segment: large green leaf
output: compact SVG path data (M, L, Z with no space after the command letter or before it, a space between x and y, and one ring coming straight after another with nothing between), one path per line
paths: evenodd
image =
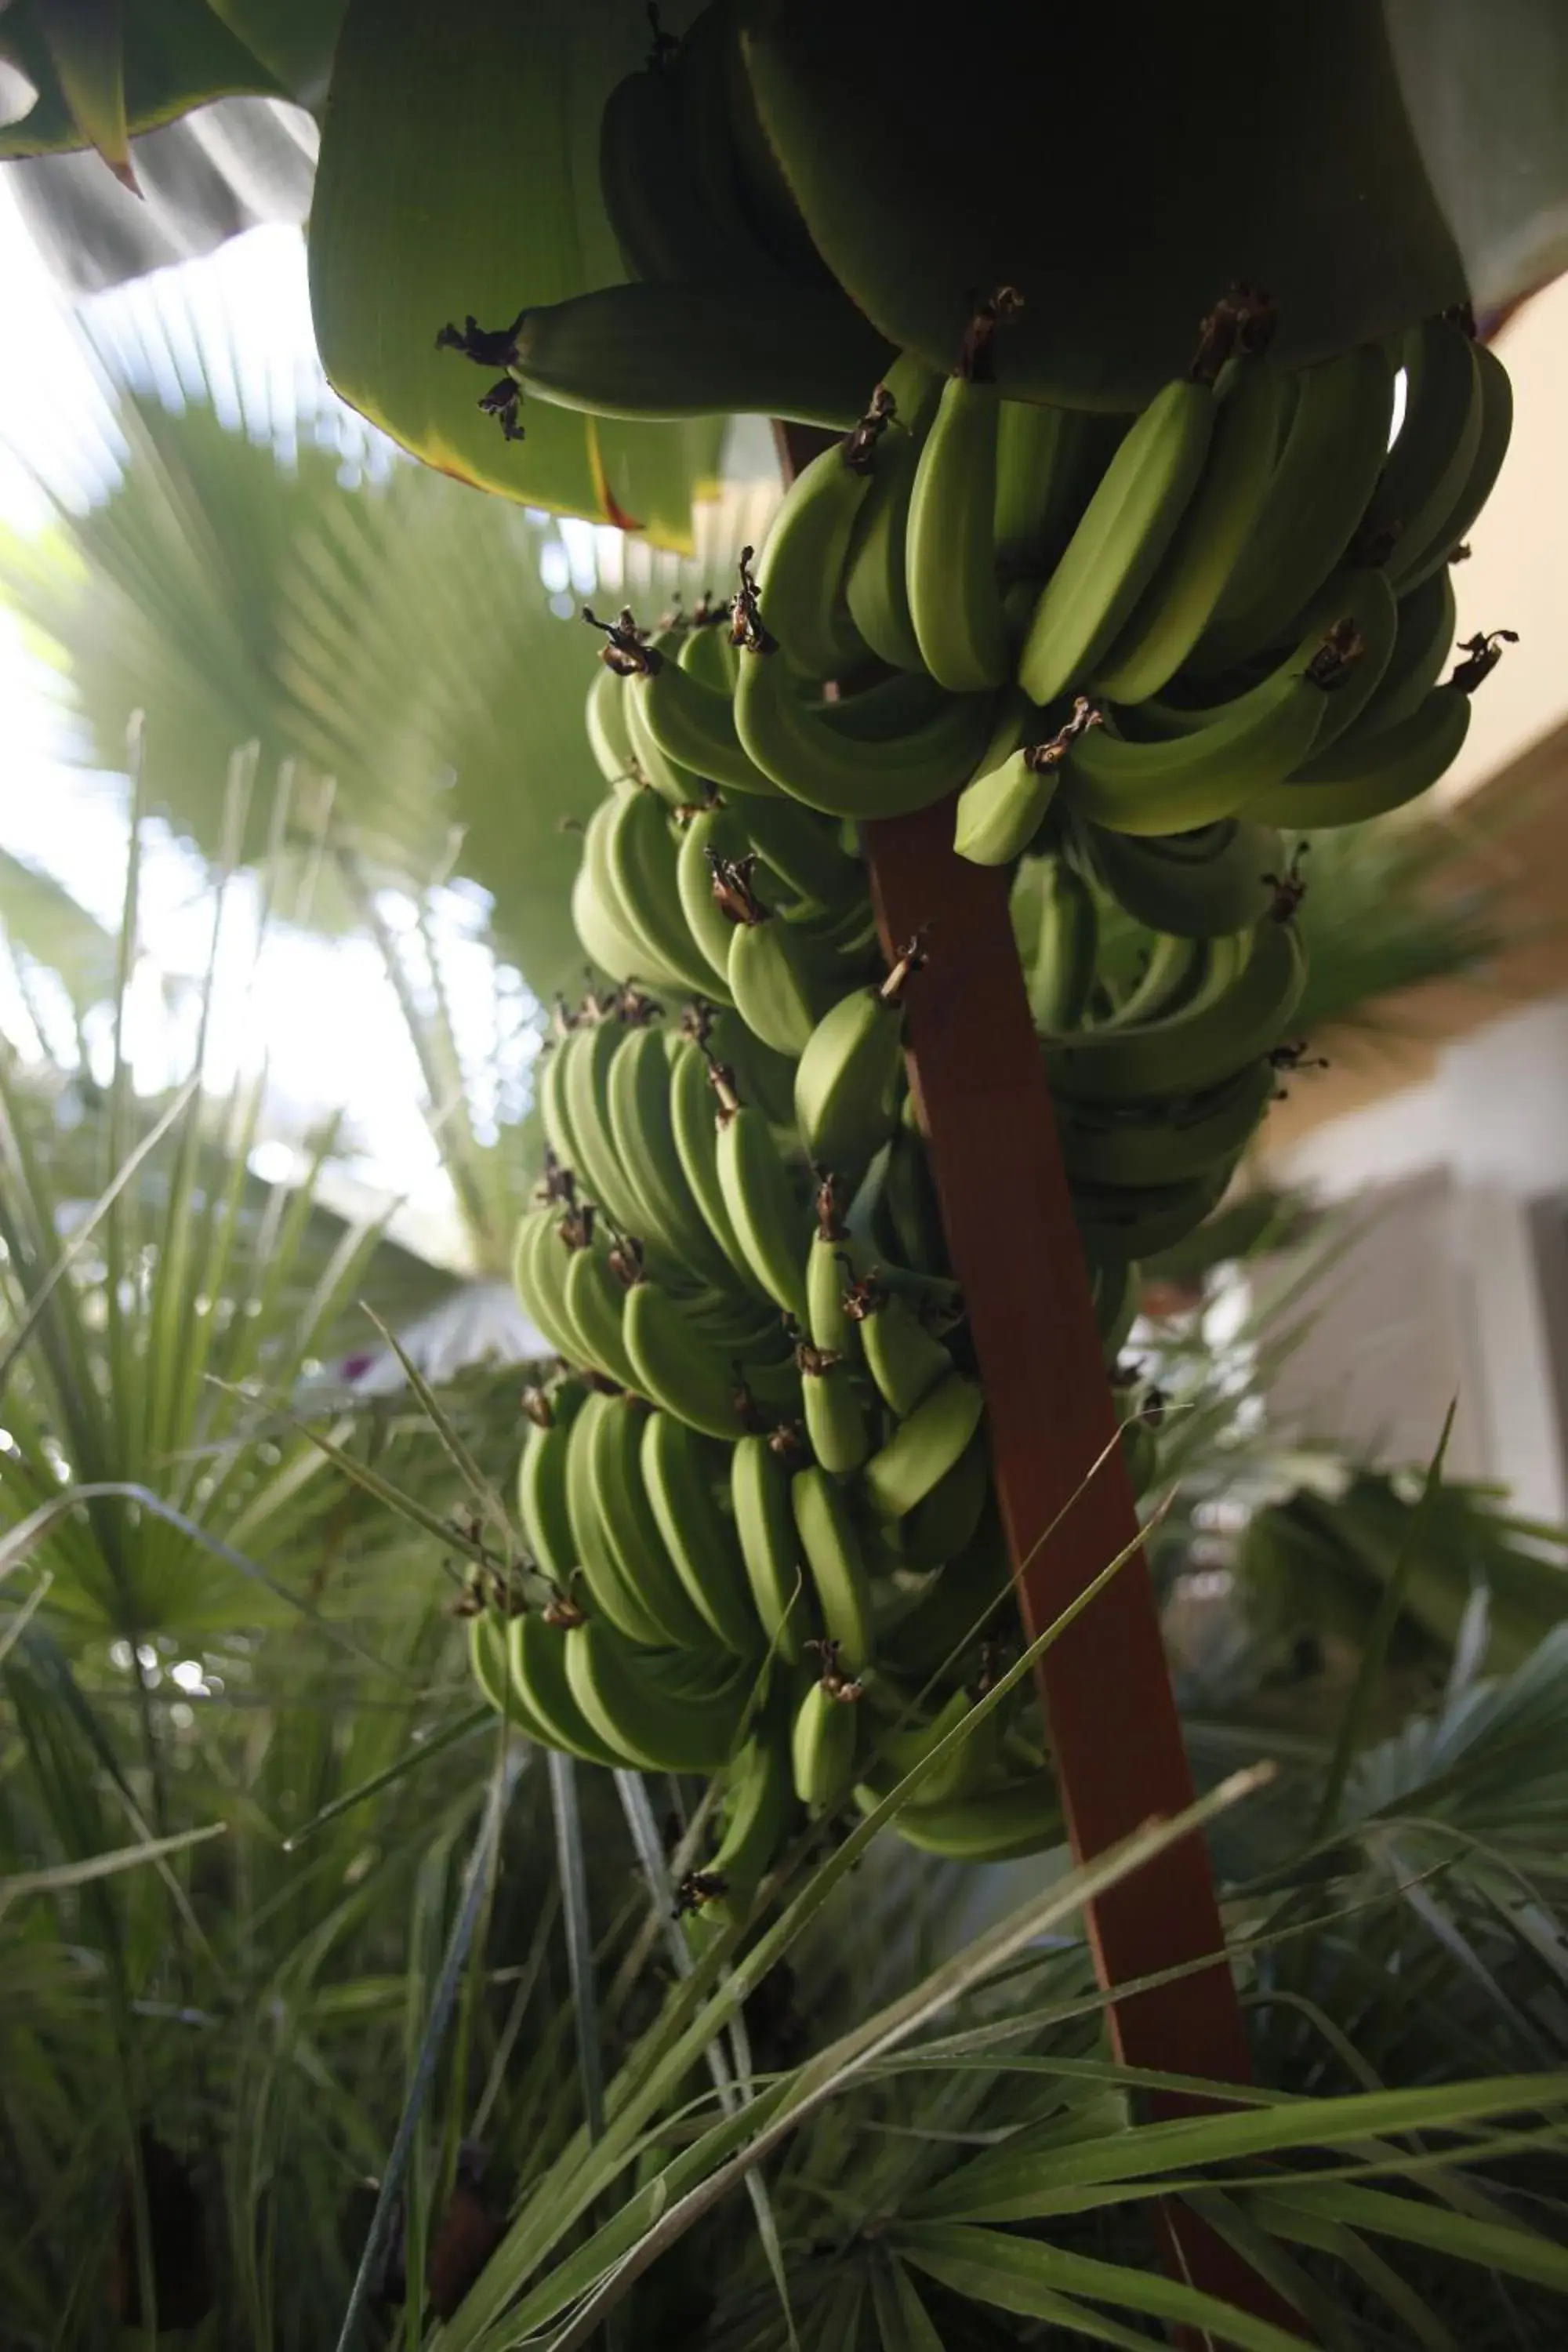
M471 313L487 326L508 321L521 310L625 281L626 272L598 193L598 141L604 100L616 81L644 60L649 40L646 13L627 0L595 8L541 0L525 8L467 0L431 9L421 0L353 0L343 25L323 139L310 237L312 303L323 362L338 392L412 451L457 478L536 506L645 529L664 544L689 545L692 497L717 474L721 420L655 425L611 422L528 401L523 440L508 442L476 404L485 382L464 360L435 348L439 327Z
M0 23L0 58L23 71L38 95L23 117L0 131L0 157L26 157L105 143L117 124L121 135L152 130L215 98L247 93L314 101L325 86L342 0L125 0L85 9L51 0L15 0Z
M944 37L850 41L833 0L755 0L744 44L760 110L810 231L835 274L885 335L950 366L973 292L1010 282L1025 296L1025 311L996 346L1001 381L1026 394L1111 407L1135 404L1190 360L1199 320L1233 279L1268 288L1279 304L1279 352L1296 361L1385 332L1464 296L1464 271L1412 140L1378 11L1364 0L1323 0L1307 25L1290 11L1215 4L1157 9L1122 0L1089 8L973 0ZM1486 70L1489 43L1474 43L1467 68Z

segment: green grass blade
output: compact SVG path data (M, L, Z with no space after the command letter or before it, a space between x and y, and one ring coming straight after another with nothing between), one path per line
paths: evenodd
M120 1874L227 1833L228 1823L217 1822L145 1841L86 1858L0 1879L0 1916L12 1902L40 1894L54 1894Z
M1339 1821L1342 1799L1353 1759L1362 1742L1419 1548L1441 1489L1443 1469L1457 1409L1457 1398L1449 1404L1436 1450L1428 1465L1421 1496L1405 1528L1403 1539L1360 1658L1356 1676L1342 1716L1318 1808L1316 1835L1325 1837Z
M525 1760L525 1751L513 1751L501 1759L490 1782L482 1820L467 1864L458 1906L416 2054L408 2091L380 2186L371 2224L337 2340L337 2352L349 2352L360 2331L371 2289L387 2243L394 2212L471 1941L479 1918L491 1866L510 1795Z
M426 1738L398 1760L335 1799L280 1842L284 1853L293 1853L322 1828L418 1770L448 1748L462 1743L495 1722L494 1711L485 1704L462 1716Z
M1062 2299L1089 2297L1207 2333L1215 2342L1240 2347L1243 2352L1300 2352L1300 2338L1154 2269L1134 2269L993 2229L935 2224L892 2233L891 2242L909 2263L968 2298L1026 2316L1063 2319Z

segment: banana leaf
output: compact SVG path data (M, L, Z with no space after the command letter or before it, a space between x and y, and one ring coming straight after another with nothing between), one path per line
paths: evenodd
M318 136L313 120L293 104L263 97L225 98L131 141L135 191L117 179L92 151L51 153L10 163L5 176L36 245L50 268L73 295L88 295L206 253L254 226L271 222L302 223L310 209Z
M435 341L442 324L473 314L487 328L511 320L521 309L624 282L626 274L598 191L600 116L611 87L647 58L649 28L640 8L585 9L568 0L537 0L526 9L461 0L434 11L417 0L355 0L347 12L336 61L311 219L312 302L322 360L335 389L405 446L455 478L531 505L647 530L660 545L689 547L692 501L718 475L721 418L658 425L603 420L531 399L522 440L503 439L493 418L479 410L482 376Z
M0 26L0 58L22 75L37 95L0 132L0 157L29 157L94 146L122 177L130 171L129 135L155 129L215 99L246 93L316 104L324 94L342 6L334 0L129 0L84 6L68 0L13 0Z

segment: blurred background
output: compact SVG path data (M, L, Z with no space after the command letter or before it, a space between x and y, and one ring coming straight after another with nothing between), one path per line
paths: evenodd
M87 2310L119 2224L103 2154L79 2122L109 2067L121 2121L223 2116L234 2244L271 2233L231 2290L254 2341L316 2343L323 2279L342 2302L359 2254L343 2181L375 2177L417 2062L487 1768L453 1602L462 1579L455 1444L502 1490L514 1473L531 1331L510 1287L510 1236L538 1166L531 1079L553 1000L583 977L565 908L580 817L602 791L581 728L595 643L578 620L584 599L694 600L763 528L779 488L765 432L731 428L681 559L604 528L513 508L409 462L327 390L313 352L301 233L313 133L287 124L265 174L224 153L239 235L195 252L178 204L93 184L89 202L152 273L109 285L53 235L79 157L0 173L0 1535L89 1485L3 1593L9 1746L0 1759L1 2302L20 2343L97 2341ZM1217 1838L1227 1877L1243 1884L1315 1825L1388 1924L1374 1961L1317 1945L1258 2007L1272 2083L1365 2088L1342 2042L1393 2080L1563 2059L1568 1955L1535 1890L1563 1866L1568 1608L1568 674L1556 651L1568 478L1568 279L1525 302L1496 330L1518 404L1512 452L1457 579L1460 628L1519 631L1436 805L1313 847L1303 1055L1237 1193L1147 1276L1130 1351L1167 1395L1162 1461L1174 1496L1153 1552L1193 1749L1205 1782L1267 1743L1289 1766L1277 1812ZM477 2102L452 2074L416 2202L471 2131L520 2169L563 2143L577 2112L568 2043L584 1989L557 1948L563 1895L538 1772L506 1829L508 1866L462 1996L485 2063ZM800 1959L820 2015L959 1945L1041 1868L961 1874L900 1853ZM592 1905L612 1961L630 1940L637 1822L588 1775ZM86 1889L89 1857L205 1836L228 1830L181 1884L140 1871L118 1908ZM1446 1822L1443 1895L1406 1900L1407 1852L1362 1824L1400 1807ZM630 2046L637 2002L617 1978L608 2046ZM1413 1534L1416 1500L1452 1402L1443 1473ZM1334 1747L1347 1720L1370 1744L1353 1776Z

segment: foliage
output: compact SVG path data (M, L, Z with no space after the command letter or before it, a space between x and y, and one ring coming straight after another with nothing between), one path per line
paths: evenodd
M348 491L333 435L285 448L223 428L205 398L174 414L147 394L122 390L114 415L129 449L121 485L100 508L59 519L42 540L7 543L0 569L12 600L63 666L87 726L89 758L118 769L131 714L147 714L151 805L210 856L223 844L226 772L237 744L258 745L258 780L241 856L250 863L273 855L277 780L290 761L297 770L282 844L289 872L318 852L323 827L379 881L419 890L449 867L490 894L497 942L545 995L581 968L565 907L577 849L561 822L587 814L602 788L583 739L582 699L592 674L592 645L552 613L539 572L543 529L497 501L471 499L434 474L400 465ZM311 900L317 923L358 924L359 905L328 864Z
M123 12L83 11L52 0L20 0L8 13L0 56L27 77L37 99L0 131L0 155L28 156L90 144L122 175L129 170L129 135L168 122L192 108L226 95L244 92L315 103L325 90L342 7L331 0L227 0L222 7L195 0L132 0Z
M179 1101L44 1297L45 1233L58 1225L40 1109L10 1088L27 1133L7 1238L13 1340L31 1300L36 1318L7 1366L3 1675L0 1782L0 2275L18 2346L107 2343L103 2282L163 2177L143 2130L189 2174L210 2252L217 2341L267 2347L331 2344L359 2278L367 2342L392 2341L397 2275L445 2277L454 2198L494 2252L442 2340L496 2352L535 2326L564 2350L627 2302L630 2341L784 2345L832 2342L859 2308L884 2345L1030 2341L1026 2316L1127 2344L1161 2315L1207 2316L1237 2342L1282 2343L1190 2300L1150 2263L1142 2211L1156 2184L1229 2232L1331 2342L1423 2342L1551 2343L1563 2273L1547 2155L1568 2114L1554 1997L1549 1900L1565 1848L1561 1652L1356 1767L1339 1813L1313 1840L1314 1766L1289 1774L1261 1852L1248 1846L1245 1780L1206 1803L1237 1899L1235 1953L1258 2003L1267 2091L1187 2124L1141 2120L1142 2084L1105 2055L1087 1953L1071 1927L1085 1881L1049 1869L1007 1917L931 1948L964 1881L877 1838L909 1784L837 1846L808 1835L750 1925L692 1952L675 1926L651 1790L535 1758L477 1719L441 1560L517 1556L501 1495L515 1451L514 1374L311 1419L298 1297L348 1297L349 1276L304 1278L309 1193L247 1219L243 1129L206 1137ZM56 1425L94 1477L179 1498L184 1528L61 1487ZM363 2263L374 2175L404 2216L385 2263ZM1343 2012L1396 2093L1337 2108L1329 2098L1373 2093L1334 2031ZM263 1303L243 1344L200 1302L251 1293ZM1468 2063L1501 2080L1455 2084L1447 2034L1460 2019ZM1175 1823L1096 1866L1107 1880L1180 1831ZM142 2291L177 2292L153 2239L138 2265ZM1412 1855L1447 1908L1436 1930L1410 1886ZM238 1372L266 1391L242 1398L186 1374ZM131 1134L122 1077L107 1091L110 1132ZM1422 1995L1389 2004L1382 1951ZM486 2146L480 2189L460 2142Z
M719 467L721 421L629 422L531 401L524 438L504 441L477 404L484 380L435 346L442 324L473 314L488 326L521 310L624 281L626 273L599 193L599 118L613 84L645 62L650 39L645 12L626 6L586 13L568 0L536 0L524 16L476 0L456 0L437 17L416 0L376 0L348 10L339 47L312 216L312 301L324 367L342 396L434 467L508 499L648 532L658 544L689 548L693 499L710 489ZM662 28L679 33L689 8L660 12Z

